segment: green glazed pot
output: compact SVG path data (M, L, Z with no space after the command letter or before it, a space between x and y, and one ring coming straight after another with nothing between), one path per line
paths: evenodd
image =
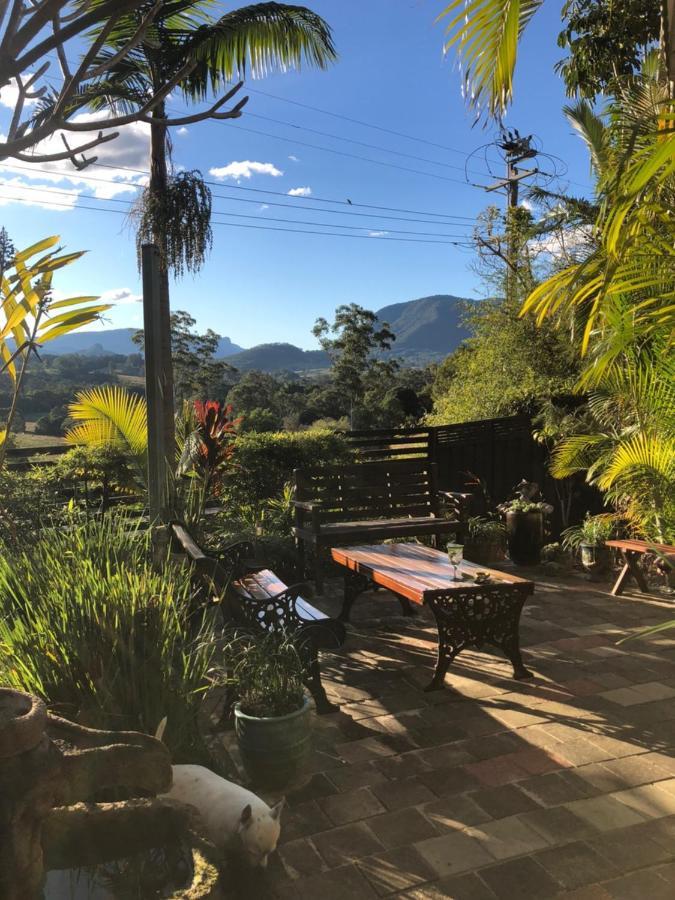
M308 759L311 747L311 709L309 699L305 697L303 707L281 717L265 718L251 716L243 712L238 702L234 708L236 734L243 763L247 773L254 784L263 787L277 789L285 787L301 773Z

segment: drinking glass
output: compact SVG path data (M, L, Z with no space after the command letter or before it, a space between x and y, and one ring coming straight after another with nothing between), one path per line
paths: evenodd
M463 545L459 544L449 543L447 546L448 557L450 562L453 567L453 581L462 581L461 577L457 577L457 568L461 563L463 559Z

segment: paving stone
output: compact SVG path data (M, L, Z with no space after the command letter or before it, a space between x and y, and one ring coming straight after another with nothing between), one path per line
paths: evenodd
M653 840L672 852L675 845L675 816L652 820L646 823L641 826L642 830Z
M387 778L393 780L406 779L417 774L428 771L430 767L424 755L425 754L434 751L428 750L405 753L399 756L393 756L384 758L377 760L372 763L373 767Z
M435 795L426 784L416 778L410 778L404 781L389 782L385 785L376 785L373 789L378 798L387 809L391 810L420 805L435 799Z
M484 846L495 859L500 860L531 853L549 845L545 837L517 817L513 816L471 827L467 832Z
M645 817L617 799L615 795L607 795L573 802L566 805L569 810L579 817L588 822L601 832L617 828L626 827L644 821Z
M367 880L358 870L355 866L348 865L315 875L311 877L299 879L287 885L277 888L275 892L279 900L315 900L319 897L323 900L373 900L377 895Z
M496 896L493 892L478 875L473 873L451 877L441 880L434 886L439 894L431 894L428 900L436 900L436 898L452 898L452 900L495 900ZM423 894L418 896L413 892L410 896L411 900L423 900Z
M370 829L364 823L355 823L326 831L312 837L312 842L319 852L329 867L333 868L369 855L375 854L384 850L383 846Z
M606 882L603 886L614 900L659 900L672 900L673 894L673 886L664 881L655 871L643 870L625 875L620 878Z
M325 773L318 773L310 777L312 778L304 785L290 792L286 796L286 802L290 805L296 805L308 801L322 798L336 793L336 787Z
M599 746L588 739L584 738L577 738L565 741L553 751L566 760L574 766L582 766L589 763L598 762L613 758L613 753Z
M462 746L465 742L458 743L449 743L436 747L432 747L421 750L409 755L413 756L418 754L423 768L428 769L436 769L462 765L466 763L475 761L475 757L466 749ZM383 760L378 766L386 761Z
M508 784L528 777L531 773L520 766L516 761L517 754L509 754L504 756L496 757L472 764L468 764L463 768L472 775L479 784L490 786L498 786Z
M488 788L473 792L469 795L472 801L476 804L493 818L497 819L540 808L536 801L521 790L515 785L504 785L496 787Z
M561 900L590 900L611 900L611 896L608 892L602 885L597 884L595 885L590 885L571 891L562 893L558 895Z
M481 785L465 766L461 767L446 767L432 770L419 776L419 781L426 785L437 796L443 797L466 792Z
M332 823L320 808L315 801L309 801L285 810L282 816L282 825L281 842L288 841L311 834L317 833L332 827Z
M565 807L551 807L531 811L520 815L519 819L540 834L552 845L567 843L595 836L597 832L589 823L576 816Z
M623 706L631 706L646 702L633 686L629 687L623 687L607 691L601 693L600 696L610 702L616 704Z
M611 861L616 868L617 872L626 872L643 867L651 866L669 861L675 854L675 848L668 849L651 838L649 832L645 828L649 823L639 825L617 831L608 832L590 841L589 846Z
M416 885L427 882L435 877L435 872L413 847L401 847L396 850L359 860L357 865L379 895L384 895L404 891Z
M382 740L371 737L367 737L360 740L337 744L335 748L336 752L348 763L356 763L365 762L386 756L394 755L395 751Z
M349 791L361 787L366 787L388 782L388 780L384 774L376 768L373 763L368 762L348 766L342 769L332 770L326 775L339 791Z
M326 814L335 825L342 825L385 812L384 807L368 788L360 788L353 791L333 795L322 799L319 804Z
M326 866L314 847L307 839L297 839L284 844L279 848L278 853L284 870L288 877L294 879L315 874L326 870Z
M418 842L414 846L426 861L441 878L479 868L492 862L493 858L477 840L462 832L455 832Z
M560 886L548 872L531 857L524 857L520 859L507 861L481 870L479 876L493 892L499 900L549 900L557 895L560 891Z
M575 772L567 771L556 773L546 774L518 782L518 788L543 806L553 806L576 800L588 798L598 793L594 787L576 776Z
M615 866L585 843L577 842L546 850L540 851L533 858L546 869L562 886L568 890L602 881L616 874Z
M434 826L437 832L458 831L468 826L480 824L490 820L491 816L483 809L476 804L469 795L456 795L440 799L424 805L420 810Z
M649 785L644 785L627 790L614 793L612 797L636 811L646 818L658 818L675 814L675 794L671 789L675 783L674 779Z
M385 847L392 848L405 846L437 835L437 831L430 820L417 810L408 808L388 813L369 819L368 826Z

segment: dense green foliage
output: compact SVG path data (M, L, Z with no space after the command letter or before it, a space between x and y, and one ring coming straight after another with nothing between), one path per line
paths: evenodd
M467 308L466 321L473 335L438 367L434 383L434 410L427 420L432 424L443 424L503 416L526 412L532 413L543 399L568 393L572 390L579 368L574 346L568 334L551 324L539 329L532 319L519 319L520 303L495 298Z
M191 589L188 571L166 564L159 571L150 564L150 538L123 518L105 518L79 524L75 520L67 530L45 530L20 551L0 553L0 680L6 685L41 695L59 712L91 726L154 733L162 717L169 719L165 739L176 761L206 758L196 721L215 648L215 627L209 616L191 618Z
M339 435L329 431L310 431L301 432L245 433L238 436L235 443L234 470L227 491L230 497L253 503L281 496L285 484L292 479L294 468L312 468L344 460L349 455L345 440Z

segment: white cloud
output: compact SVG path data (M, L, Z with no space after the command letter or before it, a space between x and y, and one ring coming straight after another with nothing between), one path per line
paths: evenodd
M76 189L62 189L54 190L51 185L32 183L21 177L16 177L1 180L0 207L17 202L22 204L61 211L69 211L74 207L79 195Z
M260 210L263 211L270 208L268 204L263 204L260 206Z
M291 196L295 196L306 197L311 195L312 193L311 187L307 186L303 187L299 187L290 189L287 193Z
M274 177L278 177L284 174L273 164L246 160L244 161L234 161L222 167L216 167L209 169L209 174L218 179L225 179L230 178L239 182L242 178L250 179L254 174L268 175Z
M59 193L41 195L37 190L26 190L25 195L35 198L33 203L49 209L51 204L68 202L68 207L51 205L51 208L67 210L83 192L98 199L108 199L127 194L130 199L135 199L139 188L147 184L147 177L144 173L148 165L150 126L143 123L134 123L117 129L120 136L86 154L98 156L98 163L81 171L77 170L69 160L30 163L7 160L0 163L0 173L12 175L26 185L37 187L58 186ZM39 143L35 150L35 154L46 154L63 151L60 132ZM69 142L72 147L91 139L98 132L79 132L69 135ZM80 114L72 120L77 122L100 121L102 116L95 114Z
M123 288L111 289L102 293L99 299L101 303L109 303L117 305L126 304L130 304L142 302L143 298L141 294L135 294L127 287Z
M182 126L177 129L177 134L180 136L185 136L189 134L189 130L186 126Z
M535 249L551 256L556 259L579 255L583 256L589 247L593 237L593 227L585 225L581 225L572 228L551 232L550 234L531 241Z
M19 90L15 79L11 79L8 83L0 88L0 105L13 110L19 97ZM24 107L28 107L34 105L38 102L38 98L26 98L24 102ZM24 83L31 76L27 72L24 78ZM39 83L33 87L39 87Z
M368 234L369 237L376 237L374 238L382 237L388 234L390 232L386 231L369 231Z
M300 161L298 157L292 154L288 156L288 159L294 162L298 162Z

